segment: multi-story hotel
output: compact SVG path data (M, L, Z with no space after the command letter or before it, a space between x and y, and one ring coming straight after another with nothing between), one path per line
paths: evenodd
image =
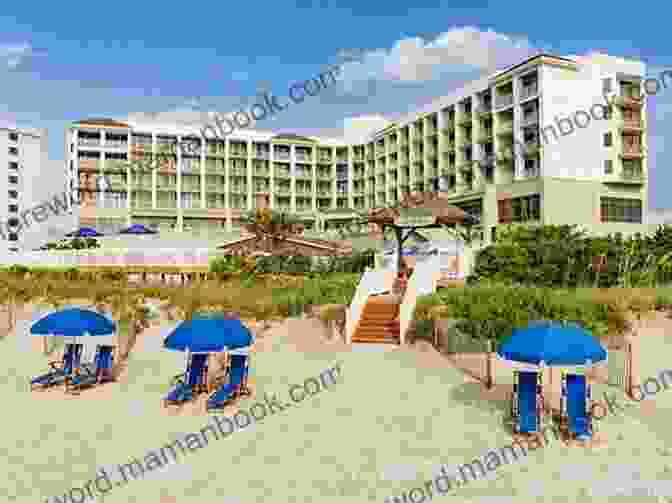
M46 166L47 152L46 131L5 125L0 127L0 165L4 167L5 174L0 179L0 252L17 251L23 249L25 232L32 223L31 214L34 206L39 198L40 185L45 180L40 180L40 174ZM65 186L62 175L56 174L61 183Z
M322 229L332 221L343 221L364 210L396 204L407 193L415 191L446 191L451 202L479 216L486 240L495 234L497 225L515 222L539 222L553 224L582 224L592 232L639 231L647 202L646 135L646 106L642 91L646 65L640 62L596 54L584 57L537 56L473 83L398 121L351 142L349 131L339 140L239 130L222 140L201 138L198 128L151 125L107 119L91 119L74 123L66 138L72 187L78 186L81 194L80 220L83 225L125 224L131 221L181 230L236 229L240 213L255 208L261 196L273 209L294 212L310 227ZM136 173L118 163L150 155L162 146L186 141L198 145L198 150L176 148L171 160L152 172ZM110 187L101 187L99 176L105 174Z

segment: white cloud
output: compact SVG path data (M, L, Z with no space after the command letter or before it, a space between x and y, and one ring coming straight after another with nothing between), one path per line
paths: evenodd
M22 63L29 58L44 51L37 50L27 43L22 44L10 44L0 45L0 66L5 65L7 69L14 70Z
M542 47L535 46L525 37L498 33L492 30L483 31L475 27L465 26L453 28L428 41L418 37L410 37L399 40L389 49L382 48L364 52L358 57L362 60L345 63L343 67L343 79L346 84L363 80L395 80L405 82L420 82L434 79L440 74L445 75L446 72L462 73L469 70L494 71L541 51Z

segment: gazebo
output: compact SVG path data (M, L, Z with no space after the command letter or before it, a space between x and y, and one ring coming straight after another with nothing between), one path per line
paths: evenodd
M383 208L371 211L365 223L378 225L383 233L388 227L394 231L397 244L397 271L402 270L403 260L403 243L419 229L433 229L445 227L453 227L458 224L467 226L471 226L479 223L477 218L458 207L450 204L437 193L418 193L420 194L409 195L395 207Z

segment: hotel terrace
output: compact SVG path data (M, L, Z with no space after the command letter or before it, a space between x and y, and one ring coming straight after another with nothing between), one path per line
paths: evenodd
M162 229L196 232L235 231L240 228L239 216L261 204L298 215L309 229L324 231L373 208L395 205L405 194L415 191L442 191L449 201L480 217L485 240L492 239L498 225L516 222L583 225L590 231L602 233L620 231L628 233L640 230L647 202L646 135L645 99L641 98L645 66L641 62L597 54L581 57L535 56L512 67L472 83L414 113L354 141L240 130L223 140L203 139L196 128L101 119L82 120L73 124L67 134L70 186L81 191L80 225L108 225L142 223ZM173 158L154 172L134 173L118 164L152 154L159 147L189 140L199 147L186 153L177 147ZM612 110L604 120L601 115L606 96L616 96ZM585 113L594 113L588 127L578 128L575 120L585 126ZM111 186L100 188L99 175L106 174ZM566 117L574 132L567 133L569 126L557 122Z

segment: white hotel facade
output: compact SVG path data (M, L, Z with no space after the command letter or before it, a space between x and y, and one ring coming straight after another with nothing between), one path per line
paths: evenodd
M505 70L475 81L396 122L377 123L376 130L360 134L346 127L343 140L254 131L236 131L225 139L202 138L197 128L104 119L86 119L73 124L66 133L68 184L80 193L79 223L104 227L136 223L198 233L237 229L241 213L254 209L260 198L274 209L294 213L310 227L321 230L355 218L357 212L396 204L405 194L416 190L445 192L451 202L480 216L483 235L489 241L500 225L511 223L581 224L593 233L642 231L647 205L646 97L642 94L646 68L642 62L595 54L584 57L535 56ZM172 160L154 172L137 174L119 166L126 160L151 155L160 145L192 141L201 149L188 156L178 148ZM111 186L101 188L98 179L104 173ZM613 106L605 118L606 98Z

